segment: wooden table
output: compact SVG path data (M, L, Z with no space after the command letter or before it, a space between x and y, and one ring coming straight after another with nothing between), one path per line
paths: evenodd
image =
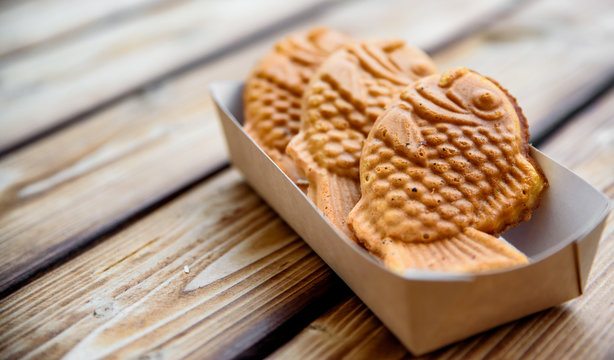
M140 359L261 357L282 358L407 358L411 355L294 232L247 186L238 172L229 165L225 146L206 85L213 80L244 78L254 63L281 35L317 24L329 25L354 37L399 36L427 50L442 69L462 64L496 79L517 97L531 125L533 144L614 198L614 9L608 1L407 1L384 2L300 0L233 1L125 0L90 2L71 0L19 0L0 4L0 358L136 358ZM584 294L580 298L451 345L423 358L614 358L614 220L609 220ZM197 277L204 286L193 291L186 285Z

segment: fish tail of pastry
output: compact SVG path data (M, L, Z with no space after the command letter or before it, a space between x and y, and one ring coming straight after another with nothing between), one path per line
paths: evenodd
M310 183L310 191L317 207L322 211L332 224L346 234L351 239L355 240L355 236L348 226L347 221L349 213L359 200L361 195L359 183L355 180L348 177L338 175L330 172L323 171L318 173L316 181Z
M526 256L512 246L496 237L472 228L467 228L462 232L450 238L425 243L392 241L372 244L378 247L383 247L388 249L380 249L377 253L383 254L383 260L386 265L398 272L403 272L410 269L461 272L472 273L495 270L528 264L529 261Z

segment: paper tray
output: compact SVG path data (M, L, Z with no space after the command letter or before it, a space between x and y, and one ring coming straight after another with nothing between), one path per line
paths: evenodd
M540 165L550 182L550 187L545 194L540 208L534 212L531 222L524 222L502 236L530 258L531 264L522 267L476 275L461 275L432 272L409 272L401 276L386 269L379 262L333 227L301 191L268 157L243 130L242 82L218 82L210 85L210 90L217 107L233 164L242 171L247 181L256 191L310 246L344 281L413 354L419 355L510 321L561 303L580 295L584 288L611 204L608 198L581 178L532 147L531 154Z

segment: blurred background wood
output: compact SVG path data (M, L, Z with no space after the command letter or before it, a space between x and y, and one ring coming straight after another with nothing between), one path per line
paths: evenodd
M89 31L77 32L50 46L39 46L19 55L0 60L0 76L2 83L0 90L0 106L4 109L0 119L0 152L10 149L58 125L88 114L96 108L115 101L150 82L164 79L164 75L192 62L219 56L237 46L253 39L253 35L274 27L284 19L300 15L315 6L323 6L322 0L305 0L295 1L269 0L256 2L243 0L227 2L219 1L174 1L141 11L133 11L130 16L120 17L104 26L96 26ZM79 9L59 3L60 9L51 8L47 11L64 11L67 17L79 17ZM34 12L34 18L40 17L44 24L48 14ZM18 25L16 31L24 31Z
M0 57L17 56L40 45L50 47L53 42L78 33L132 16L137 14L155 9L157 5L166 6L170 1L156 0L113 0L94 2L87 2L71 0L54 0L50 1L34 0L24 0L22 1L6 1L0 4Z
M322 24L356 37L400 37L429 51L441 69L461 64L494 78L518 98L539 147L614 198L614 96L611 90L614 77L614 9L605 1L433 1L340 1L281 2L150 0L79 2L68 0L27 0L0 3L0 192L0 352L4 358L74 357L191 358L256 356L330 358L403 358L411 356L332 272L243 182L235 170L228 169L227 155L206 86L211 80L244 78L254 63L284 34ZM586 292L577 300L495 329L426 356L430 358L536 357L541 358L605 358L614 355L612 328L614 320L610 297L613 287L614 224L609 221Z

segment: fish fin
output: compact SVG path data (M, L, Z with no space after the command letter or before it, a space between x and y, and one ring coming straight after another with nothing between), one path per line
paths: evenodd
M375 137L380 139L391 145L397 151L402 153L410 160L416 164L422 166L426 166L428 160L423 141L424 140L419 128L416 124L409 109L404 109L397 106L393 106L384 114L377 121L374 126L374 133Z
M319 71L322 75L322 79L330 84L344 99L349 101L357 109L366 110L368 99L367 88L364 84L360 76L360 72L356 64L346 59L341 58L336 61L326 62L322 65Z
M303 84L299 72L297 68L288 57L277 54L272 54L266 59L270 64L261 70L261 75L274 82L280 87L286 88L299 96L302 95L303 89Z
M376 242L371 244L381 248L375 252L380 254L385 264L392 269L398 272L403 272L410 269L470 273L476 273L529 264L529 261L526 256L512 246L498 238L473 228L466 228L462 233L447 239L421 243L405 243L397 241L389 241L384 244Z

